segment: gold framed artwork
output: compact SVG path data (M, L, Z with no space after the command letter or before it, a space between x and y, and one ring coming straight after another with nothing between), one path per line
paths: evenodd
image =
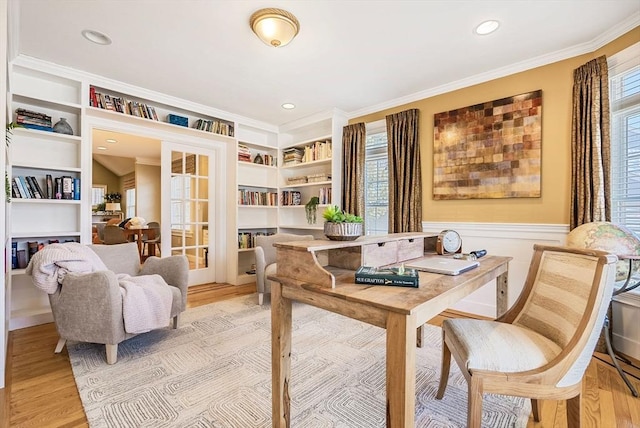
M541 196L541 142L542 90L535 91L436 114L434 118L433 179L433 200L505 198L532 198Z

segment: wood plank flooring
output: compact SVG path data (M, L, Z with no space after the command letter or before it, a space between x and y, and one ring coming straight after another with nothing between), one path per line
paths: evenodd
M9 362L6 387L0 394L0 427L18 427L57 428L88 427L87 422L75 384L66 349L60 354L53 353L58 338L52 323L10 332L9 338ZM583 427L640 428L640 399L633 397L605 355L596 353L587 371L584 382ZM221 284L208 284L189 288L188 307L194 307L255 292L255 284L236 286ZM545 401L542 405L541 422L536 424L530 418L527 428L566 428L564 402ZM630 366L624 365L633 383L640 391L640 370ZM454 311L447 311L429 322L439 326L444 319L465 316Z

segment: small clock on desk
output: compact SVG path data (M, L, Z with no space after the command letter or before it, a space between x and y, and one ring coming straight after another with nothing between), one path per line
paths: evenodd
M436 242L436 253L440 255L454 254L462 252L462 241L460 235L456 231L449 229L440 232L437 237Z

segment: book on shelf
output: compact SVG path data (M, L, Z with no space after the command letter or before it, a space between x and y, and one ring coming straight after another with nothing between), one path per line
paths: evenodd
M419 275L416 269L403 268L405 266L385 268L362 266L355 272L355 283L359 284L378 285L408 287L419 288Z
M14 241L12 243L12 269L16 269L18 267L17 250L17 243L18 242Z
M67 199L69 200L74 199L73 196L73 178L69 176L63 176L62 179L62 199Z
M52 175L50 174L46 174L45 181L46 191L46 195L47 199L54 199L55 195L53 181Z
M62 199L62 177L56 177L54 180L54 199Z
M39 199L43 199L43 195L35 177L31 176L26 176L25 178L30 188L30 190L35 198Z
M281 196L281 206L294 206L301 205L301 191L282 191Z
M18 188L20 196L20 198L29 198L31 197L22 181L19 176L15 176L13 179L14 182Z

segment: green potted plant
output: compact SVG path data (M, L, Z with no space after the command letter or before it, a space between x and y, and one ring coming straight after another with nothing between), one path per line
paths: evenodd
M325 219L324 230L325 235L331 240L354 240L363 234L363 221L362 217L346 212L338 207L337 205L330 205L323 211L323 218Z
M310 224L315 224L316 222L317 207L319 203L319 198L315 196L311 197L309 201L305 204L305 209L306 219L309 225Z

